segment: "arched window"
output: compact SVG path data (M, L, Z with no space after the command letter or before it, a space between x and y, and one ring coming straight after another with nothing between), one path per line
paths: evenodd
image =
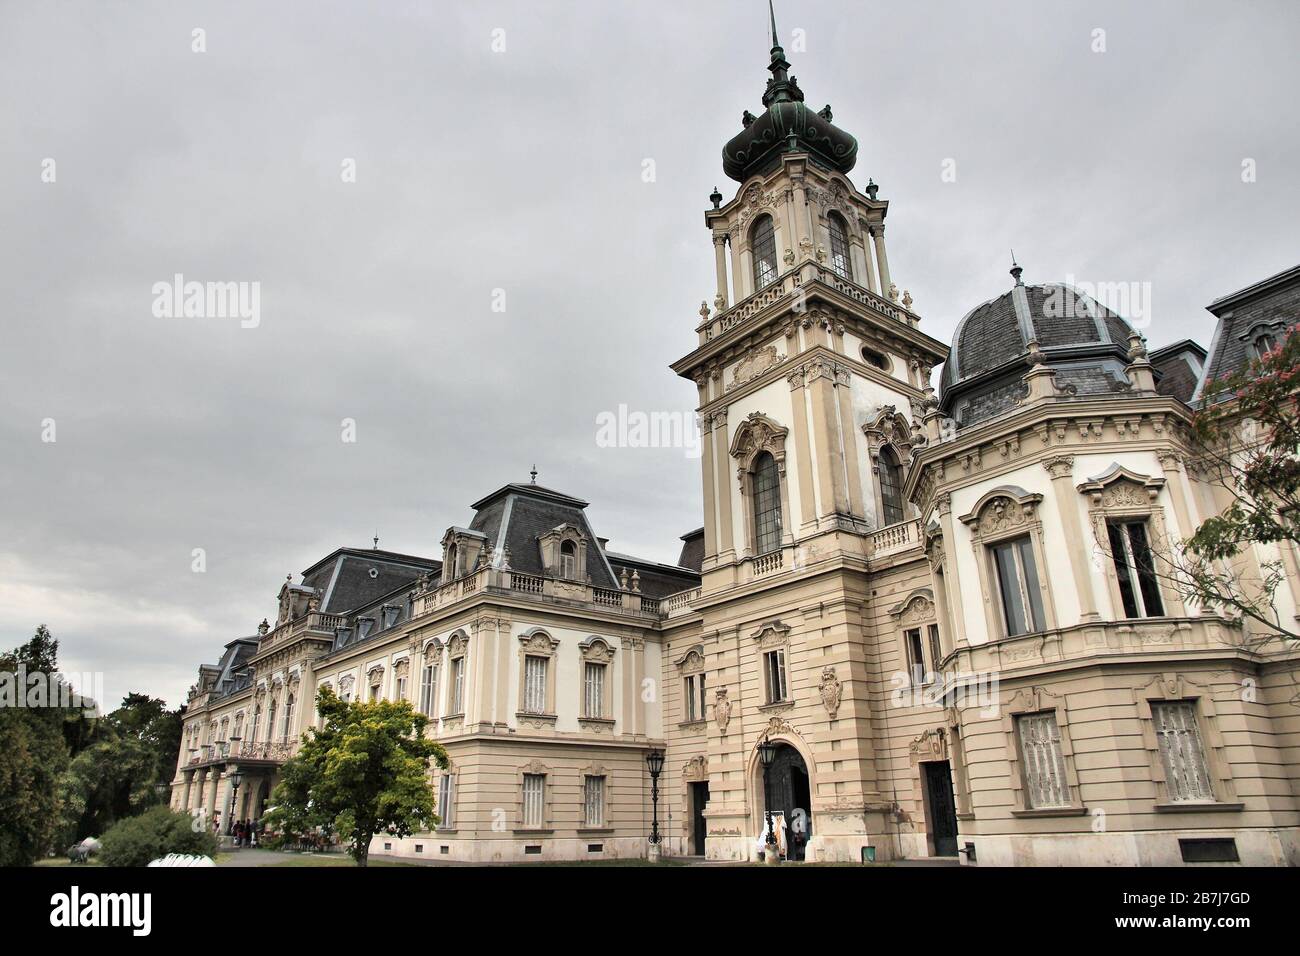
M274 738L277 707L277 700L272 698L269 705L268 714L269 718L267 728L268 742Z
M561 546L560 552L561 558L561 576L567 580L575 580L577 576L577 556L576 545L571 541L564 541Z
M283 718L283 730L282 737L287 740L290 736L292 731L294 713L295 697L294 693L289 693L286 699L286 703Z
M751 247L753 256L755 292L775 281L778 275L774 229L771 217L763 216L758 220L753 229L751 239Z
M846 227L841 215L831 212L828 217L828 222L830 241L830 266L835 273L844 278L850 280L854 278L852 268Z
M781 546L782 526L780 495L780 480L776 461L770 453L763 452L755 459L752 469L752 489L755 547L756 556L778 550Z
M256 742L261 714L261 707L259 703L254 709L251 722L249 741Z
M447 549L444 567L442 577L444 583L450 581L454 580L458 577L456 568L457 556L457 548L455 544L451 544Z
M904 506L902 493L903 479L902 472L897 456L889 446L881 447L878 457L878 469L883 511L883 523L887 525L901 522L905 520Z
M1269 331L1265 331L1258 334L1253 341L1253 345L1257 359L1262 360L1272 351L1277 347L1277 340L1273 333Z

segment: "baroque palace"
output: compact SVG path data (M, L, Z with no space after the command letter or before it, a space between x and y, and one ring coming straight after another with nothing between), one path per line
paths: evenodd
M1213 302L1218 325L1209 351L1186 339L1152 351L1125 319L1071 286L1025 284L1016 266L1008 289L969 310L949 347L926 334L909 295L894 284L886 251L887 201L850 183L858 142L806 102L774 33L764 105L723 148L723 171L740 186L729 200L715 189L705 216L716 258L717 298L701 309L695 348L672 368L699 386L704 526L684 535L677 566L613 552L588 521L583 499L530 483L508 484L473 503L468 524L446 529L437 558L344 547L282 584L275 621L231 643L191 690L171 805L214 814L221 829L264 813L280 767L313 723L315 692L326 685L346 699L406 699L426 714L452 765L436 775L440 827L407 839L377 837L371 852L483 862L645 856L653 809L647 754L665 752L657 806L664 853L743 861L760 855L770 807L785 858L828 862L953 856L968 865L1249 863L1279 865L1300 862L1300 719L1296 650L1240 621L1189 603L1155 569L1170 547L1231 501L1191 460L1187 423L1210 382L1272 346L1300 312L1300 266ZM1244 583L1278 560L1287 572L1274 597L1281 620L1295 622L1300 606L1296 551L1256 545L1236 565ZM759 742L774 744L766 787Z

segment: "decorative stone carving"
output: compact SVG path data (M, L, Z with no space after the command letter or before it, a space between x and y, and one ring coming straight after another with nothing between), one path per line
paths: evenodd
M833 666L825 666L822 672L819 687L819 692L828 715L832 719L836 719L842 696L842 685L837 676Z
M683 779L687 781L708 781L708 758L704 755L697 755L686 762L683 768Z
M920 760L944 760L948 759L947 735L942 728L934 728L926 730L909 743L909 754L913 764Z
M721 733L724 737L727 732L727 728L731 714L731 702L727 695L726 687L717 689L715 696L714 713L716 723Z
M790 627L777 620L766 622L750 636L758 643L760 651L780 646L787 644L790 631Z
M738 363L732 373L732 381L726 386L727 390L731 390L756 378L785 361L787 356L780 355L774 345L768 345L750 352Z

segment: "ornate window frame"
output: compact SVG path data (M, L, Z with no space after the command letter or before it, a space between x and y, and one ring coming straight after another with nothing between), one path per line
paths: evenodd
M1024 638L1057 628L1057 616L1047 568L1043 523L1038 511L1044 495L1029 492L1017 486L1002 485L983 494L970 512L959 519L969 530L978 569L981 590L984 601L987 632L990 641ZM1042 606L1045 620L1040 630L1018 635L1008 635L994 560L992 546L1027 534L1030 538L1035 561Z
M614 775L607 767L596 760L579 769L578 774L580 784L579 795L581 801L580 822L576 829L580 834L596 834L613 832L615 828L611 822L611 809L613 805L611 798ZM589 826L586 820L586 786L588 778L600 778L604 780L603 791L602 821L599 826Z
M928 629L930 625L938 627L938 610L933 591L929 586L913 589L901 602L891 608L889 612L895 623L896 641L900 661L905 663L904 671L907 679L907 686L925 686L933 682L940 669L940 662L935 660ZM930 678L917 683L912 669L911 650L908 644L907 631L920 630L923 675Z
M447 691L446 704L448 712L443 715L444 722L461 720L465 716L468 699L470 695L469 656L469 638L464 630L457 630L447 639ZM456 701L454 667L456 661L460 661L461 675L461 689L460 700Z
M1069 710L1066 695L1058 695L1040 686L1019 689L1003 709L1002 721L1010 772L1009 777L1014 802L1013 817L1054 817L1087 815L1087 807L1083 804L1075 762L1070 728ZM1071 804L1063 807L1033 808L1028 806L1017 717L1053 711L1061 741L1061 751L1066 773L1066 782L1070 790Z
M368 693L367 700L372 702L382 700L384 696L383 686L386 669L382 663L374 663L369 666L366 671Z
M761 711L777 713L786 711L794 707L794 694L791 682L791 664L790 645L791 628L779 620L770 620L762 624L751 636L756 646L760 685L763 689L763 703L757 708ZM767 654L780 651L783 655L782 659L784 674L784 694L780 699L768 700L767 663Z
M1134 689L1134 699L1141 725L1143 742L1147 752L1156 793L1155 810L1161 812L1238 811L1244 806L1237 799L1237 795L1212 693L1209 689L1185 674L1155 674L1148 683ZM1192 703L1215 798L1214 802L1173 802L1169 796L1167 780L1156 734L1152 703L1181 702Z
M580 658L579 689L579 725L581 729L597 732L612 730L615 724L613 704L614 680L613 682L615 648L603 637L592 635L578 645ZM601 700L602 714L588 714L586 708L586 668L589 663L604 667Z
M534 627L519 636L518 667L519 673L516 718L520 723L536 729L553 728L557 721L556 704L556 691L559 641L542 628ZM526 678L527 660L530 656L546 659L545 711L539 713L525 710L526 696Z
M440 697L444 692L444 688L448 682L443 679L449 672L449 668L443 669L443 660L444 644L436 636L425 641L421 647L421 664L419 676L419 688L417 692L417 711L423 703L425 669L431 666L435 669L434 682L428 708L432 713L421 710L435 728L440 717L442 708Z
M707 727L707 700L700 703L699 677L704 676L707 692L707 660L704 644L696 644L687 649L674 663L678 670L682 699L681 718L677 724L680 728L701 732ZM692 702L701 708L692 719L688 715Z
M587 580L587 563L588 537L581 529L567 522L537 536L542 564L545 575L563 580L581 583ZM575 550L575 568L573 577L564 576L563 571L562 548L567 543L573 545Z
M871 472L877 527L882 528L887 526L884 521L884 504L880 476L880 452L886 445L893 451L904 479L913 453L914 445L910 421L893 405L889 404L881 407L861 428L866 440L868 461ZM904 516L902 523L915 518L915 509L910 501L903 500Z
M545 834L553 832L552 822L554 818L553 811L554 775L550 767L536 758L518 768L516 776L517 811L515 833L524 834ZM542 791L543 795L542 812L542 819L539 826L525 826L524 785L527 775L539 775L543 777Z
M393 701L409 700L410 688L410 666L411 662L409 656L404 656L393 662Z
M734 435L729 454L737 463L737 478L744 507L745 539L744 557L757 557L757 531L754 513L754 468L761 453L770 454L776 463L781 504L781 548L792 541L792 515L790 509L786 461L786 444L789 430L761 412L749 413Z
M1238 339L1244 343L1249 357L1257 361L1263 360L1263 354L1257 344L1258 340L1265 335L1269 335L1279 344L1284 340L1287 323L1285 319L1280 319L1269 320L1260 318L1252 322L1244 332L1238 335Z
M1148 546L1157 562L1172 566L1165 508L1158 500L1166 482L1165 477L1150 477L1113 462L1105 472L1076 486L1077 492L1088 497L1089 509L1088 514L1097 547L1103 557L1103 570L1111 603L1113 621L1120 624L1185 616L1185 607L1177 588L1171 586L1157 570L1155 581L1164 609L1164 615L1133 618L1125 617L1123 602L1108 535L1108 524L1111 519L1146 521Z

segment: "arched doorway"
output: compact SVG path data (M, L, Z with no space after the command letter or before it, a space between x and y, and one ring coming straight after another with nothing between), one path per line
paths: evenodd
M264 779L258 788L256 801L253 806L254 818L254 822L259 821L265 814L268 806L271 788L271 784L269 779Z
M776 741L776 750L765 787L761 763L756 762L755 766L760 824L760 833L766 835L766 794L770 794L770 805L774 818L774 828L780 841L783 822L786 859L797 861L805 860L807 844L813 835L813 823L811 807L811 783L808 769L803 757L797 749L788 743Z

